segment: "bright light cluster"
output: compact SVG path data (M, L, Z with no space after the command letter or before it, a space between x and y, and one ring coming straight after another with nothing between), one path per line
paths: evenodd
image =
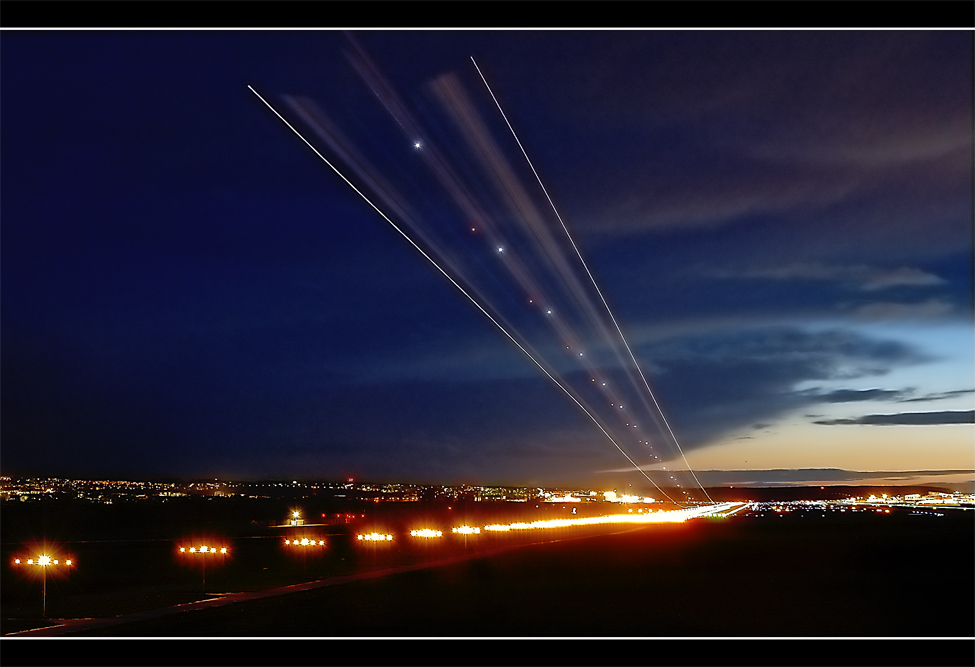
M188 549L189 553L215 554L218 553L218 547L209 547L203 544L200 548L192 547ZM226 554L229 550L225 547L219 548L219 554ZM183 553L187 552L186 547L180 547L180 552Z
M472 527L465 525L464 526L451 528L453 533L468 535L469 534L480 534L480 528L476 527Z
M680 523L690 519L717 514L731 510L737 503L727 503L723 504L669 511L661 511L636 514L622 514L572 519L564 519L542 520L529 523L521 522L509 524L494 524L485 526L485 530L504 532L516 530L555 528L592 525L638 523Z
M392 541L392 535L388 534L381 534L374 532L372 533L363 535L363 534L356 535L358 540L373 541Z
M59 565L61 564L59 559L53 559L49 556L45 555L40 555L36 560L33 558L28 558L26 562L27 565L36 565L44 567L52 565ZM19 565L23 561L19 558L14 558L14 564ZM68 559L64 561L64 565L72 565L72 559Z
M564 503L572 503L581 502L581 499L573 496L571 494L567 494L563 496L554 496L547 499L546 502L557 503L561 502Z
M286 539L285 542L286 545L299 546L324 546L324 540L318 540L317 542L314 540L310 540L307 538L302 538L300 541L296 539L292 540Z
M414 537L421 537L425 538L442 537L442 531L430 529L421 529L419 530L412 530L410 534Z

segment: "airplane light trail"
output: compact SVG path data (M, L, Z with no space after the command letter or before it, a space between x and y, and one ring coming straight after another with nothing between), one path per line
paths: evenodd
M697 518L712 516L728 516L744 508L747 504L732 502L722 503L670 511L660 510L656 512L617 514L603 516L565 519L542 520L531 522L518 522L510 524L493 524L485 526L484 531L501 532L581 526L612 524L678 523Z
M523 155L557 218L579 260L590 279L617 332L645 386L648 394L682 457L687 468L709 501L713 502L691 468L677 439L671 427L659 405L619 325L587 265L549 194L503 109L473 57L470 58L474 66L495 103L505 122Z
M246 86L295 134L350 187L403 237L487 317L550 379L581 409L586 413L599 429L631 464L662 494L676 504L681 504L669 497L623 449L589 410L560 382L520 343L473 297L407 234L398 226L360 190L350 181L262 96L252 86Z

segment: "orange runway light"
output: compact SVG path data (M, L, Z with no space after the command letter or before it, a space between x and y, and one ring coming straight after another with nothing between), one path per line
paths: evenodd
M392 535L388 534L383 534L375 532L367 534L357 534L357 540L362 541L374 541L378 542L387 541L392 541Z
M410 534L414 537L429 538L442 537L442 531L430 529L421 529L419 530L412 530Z
M307 547L324 546L325 542L324 540L312 538L313 539L305 538L300 539L286 539L284 545L296 547Z

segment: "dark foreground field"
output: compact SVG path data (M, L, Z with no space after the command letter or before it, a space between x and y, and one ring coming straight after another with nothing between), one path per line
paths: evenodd
M423 569L209 609L171 613L157 618L71 633L74 638L385 638L383 642L320 644L293 654L306 660L324 650L380 651L385 664L412 664L423 644L391 642L390 638L971 638L975 624L975 520L971 512L916 515L909 512L841 514L819 510L645 526L637 529L570 529L545 533L449 537L424 544L407 538L410 512L376 519L398 531L395 543L367 549L354 540L355 525L311 528L328 534L330 548L316 557L297 558L283 549L280 529L239 530L233 541L235 557L208 571L205 596L200 571L179 562L172 541L153 535L173 531L173 523L129 525L130 540L66 540L63 547L79 554L79 569L66 578L48 582L48 620L40 618L39 582L16 577L11 567L3 570L4 634L55 623L58 618L111 616L211 597L222 592L265 589L301 581L328 581L346 575L426 562ZM975 643L957 642L869 644L871 659L833 660L830 645L787 643L780 658L764 639L753 649L745 643L697 642L677 644L682 655L693 644L707 657L692 664L972 664ZM187 650L186 665L198 643L174 644L165 639L162 652L145 643L110 642L106 646L133 651L131 664L170 664ZM37 643L29 639L5 638L5 664L18 664L15 654L30 664L88 664L99 643L73 643L89 657L77 663L34 652ZM248 644L216 642L216 651L236 664L284 664L281 659L241 658ZM561 650L559 664L606 664L617 659L583 658ZM492 642L489 663L508 662L499 644ZM442 566L438 560L466 555L475 558ZM300 643L275 645L282 651L297 651ZM443 656L419 661L443 665ZM455 663L480 662L469 654ZM484 556L486 549L506 548L504 552ZM713 656L717 647L734 654ZM315 664L336 662L322 655ZM686 663L679 655L664 662ZM13 548L5 541L5 559Z
M177 615L102 631L110 636L147 637L281 637L687 637L742 637L971 636L975 627L972 521L936 524L933 518L904 517L841 522L805 518L703 520L684 525L661 525L630 532L532 546L468 562L227 607Z
M653 525L637 530L536 544L465 562L217 608L169 615L158 619L81 632L74 636L151 637L971 637L975 626L975 575L973 569L975 526L970 513L912 516L906 510L889 515L829 516L813 511L782 516L698 520L678 525ZM395 556L381 551L361 552L345 571L400 564L403 558L432 561L448 553L426 550ZM179 577L170 588L156 586L160 606L200 597L196 572L174 571ZM320 578L316 566L291 560L289 574L293 580ZM228 575L212 571L213 590L230 590ZM479 549L472 537L466 551ZM572 529L556 537L573 537Z

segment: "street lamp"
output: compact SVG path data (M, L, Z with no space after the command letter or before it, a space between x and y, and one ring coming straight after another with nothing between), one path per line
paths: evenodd
M193 557L198 556L203 556L200 559L202 563L203 576L202 581L204 594L206 589L205 581L206 563L208 555L217 556L226 556L228 552L228 547L217 547L202 545L199 547L179 547L179 553Z
M468 548L468 536L473 535L479 535L481 531L479 527L472 527L466 524L459 527L455 527L451 529L453 533L463 535L464 539L465 551L466 552Z
M429 558L429 543L434 540L443 536L443 534L441 530L426 528L421 529L416 529L409 531L412 538L420 538L423 543L424 541L423 551L424 559Z
M391 542L393 540L393 536L389 534L380 533L375 531L367 534L357 534L357 540L361 542L367 542L372 544L373 565L375 565L376 559L376 550L379 543Z
M66 559L62 562L60 558L53 558L47 554L42 554L35 558L26 558L26 565L32 567L39 567L42 574L42 615L46 617L46 572L49 567L66 567L70 568L73 564L72 559ZM15 558L13 563L17 566L25 564L23 558Z
M285 545L295 553L301 552L302 557L303 571L307 571L307 554L310 549L316 549L324 552L325 542L323 539L316 539L313 535L311 539L307 537L290 539L285 539Z

